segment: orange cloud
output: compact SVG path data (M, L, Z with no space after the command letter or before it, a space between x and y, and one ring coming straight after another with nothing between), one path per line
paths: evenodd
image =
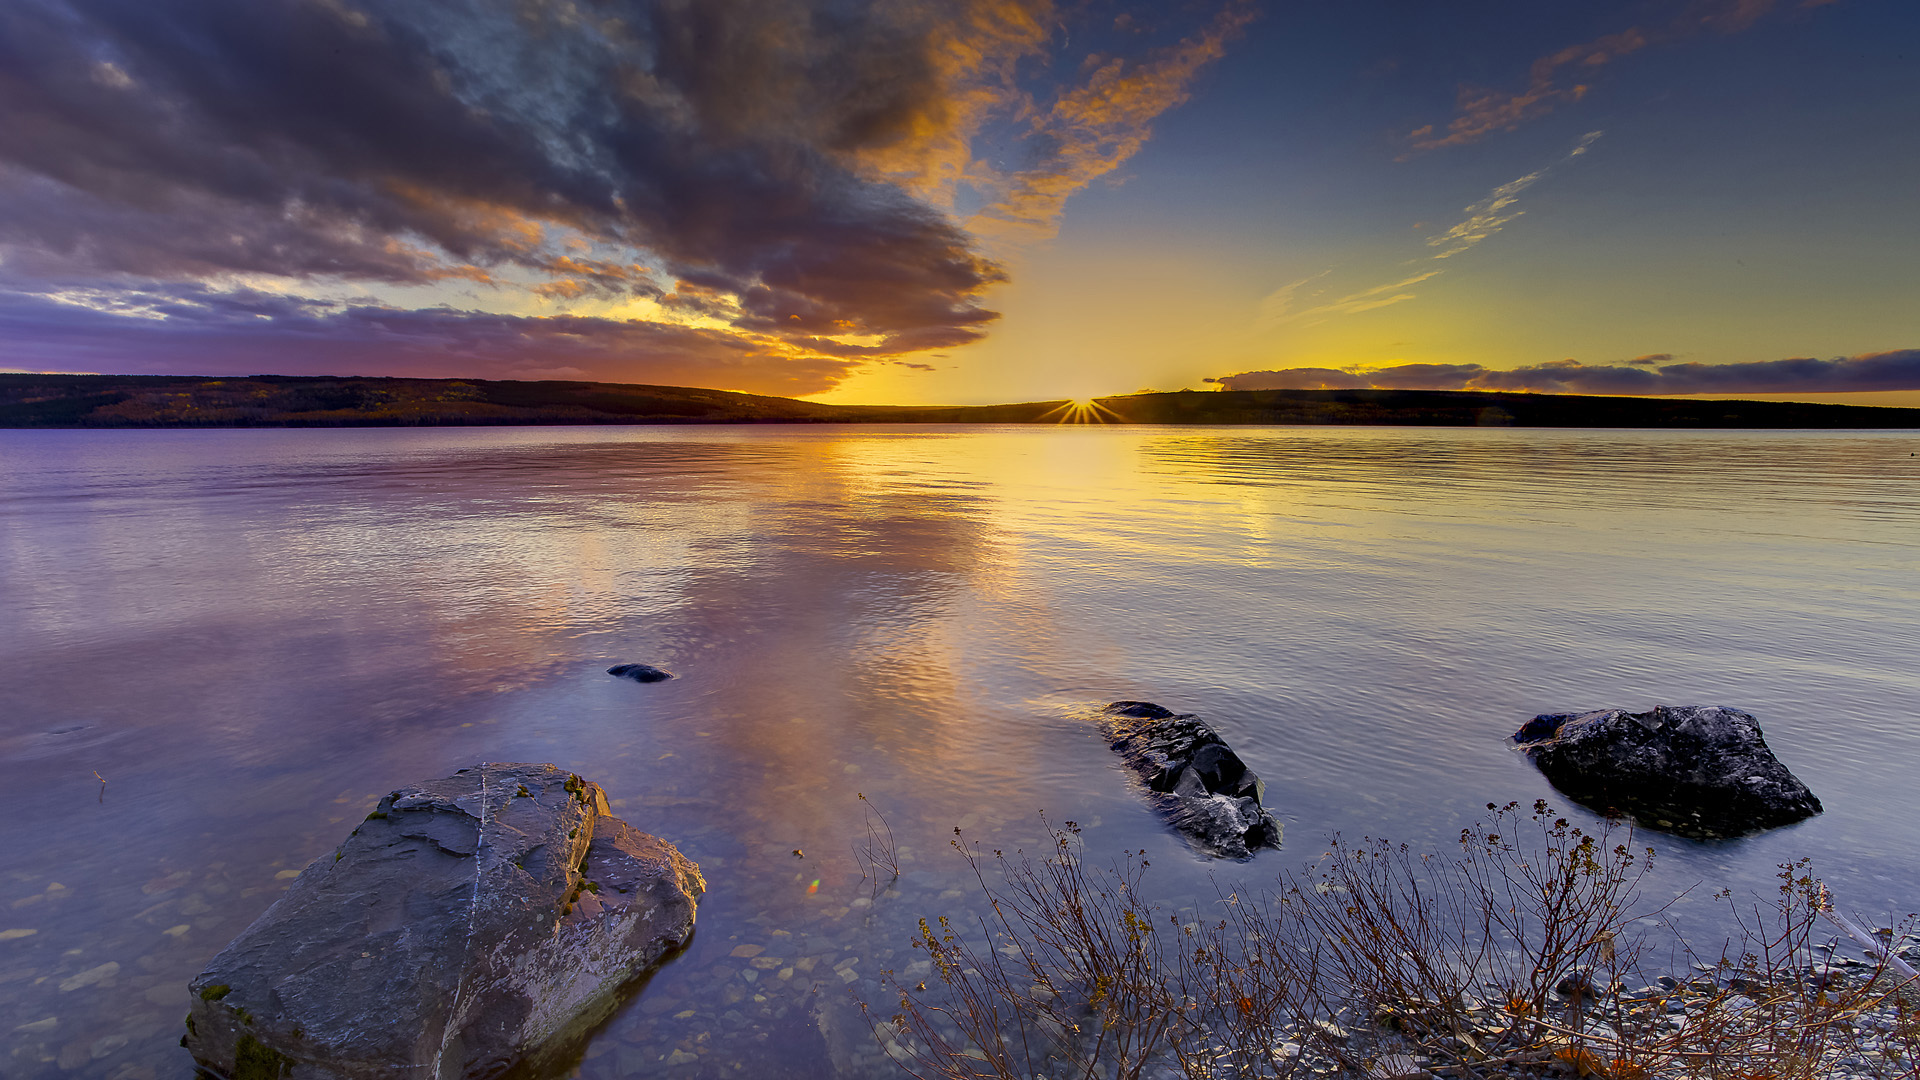
M1031 97L1017 85L1017 67L1021 60L1043 55L1058 17L1050 0L982 0L942 7L946 15L929 31L925 57L939 91L919 98L917 109L897 129L894 137L862 148L857 158L865 172L900 185L937 206L951 209L958 185L968 176L974 161L974 140L992 117L1009 112L1020 114L1032 111Z
M557 277L555 281L534 287L533 293L549 299L572 300L591 295L606 297L626 295L642 295L658 298L663 292L649 277L650 269L637 263L619 263L614 261L559 255L548 260L538 268Z
M554 281L537 286L532 290L535 294L545 298L559 300L573 300L587 295L590 291L589 286L575 279L559 279Z
M1047 239L1052 235L1067 199L1130 159L1152 135L1152 123L1166 111L1188 100L1192 81L1204 67L1224 54L1226 44L1254 18L1251 8L1237 5L1221 10L1203 31L1141 61L1118 58L1098 60L1085 84L1062 95L1052 107L1032 120L1032 133L1056 148L1038 165L995 179L1000 195L968 224L971 231L992 237Z

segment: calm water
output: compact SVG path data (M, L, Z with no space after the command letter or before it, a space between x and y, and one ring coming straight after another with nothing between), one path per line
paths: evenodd
M397 431L0 432L0 743L0 1075L186 1079L192 1064L177 1044L189 978L393 787L480 761L552 761L602 783L628 821L671 839L704 867L710 886L694 943L587 1045L579 1076L822 1076L865 1071L873 1046L845 1005L881 969L906 967L912 919L970 904L951 829L1009 848L1035 844L1045 814L1084 823L1096 856L1146 849L1154 887L1173 905L1212 891L1207 875L1259 880L1310 859L1334 830L1442 845L1487 802L1553 795L1502 739L1536 711L1664 702L1736 704L1758 715L1776 752L1826 801L1825 816L1757 838L1708 845L1659 837L1659 886L1765 887L1776 862L1811 854L1845 906L1879 922L1920 904L1920 438L1910 433L1727 433L989 427ZM1265 779L1288 844L1246 865L1205 863L1160 829L1084 716L1088 705L1143 698L1207 716ZM901 844L904 880L874 902L849 847L864 834L859 792L886 814ZM602 674L616 661L656 663L681 678L647 687ZM764 970L732 953L759 945Z

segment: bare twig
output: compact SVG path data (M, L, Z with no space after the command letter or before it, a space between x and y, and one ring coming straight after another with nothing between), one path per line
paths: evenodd
M857 861L862 868L862 881L871 881L871 899L877 900L882 890L900 877L897 847L893 834L886 820L874 804L862 793L855 793L862 803L867 837L864 845L855 844L853 850Z

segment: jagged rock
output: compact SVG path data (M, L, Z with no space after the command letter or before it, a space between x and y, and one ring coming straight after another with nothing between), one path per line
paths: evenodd
M1210 727L1191 714L1178 714L1149 702L1121 701L1104 707L1104 726L1115 748L1146 783L1167 819L1196 845L1216 857L1247 858L1255 848L1280 846L1282 827L1262 805L1264 784Z
M190 985L194 1001L184 1043L204 1070L237 1080L444 1080L495 1076L520 1063L563 1049L611 1010L620 988L689 938L703 882L698 868L671 846L611 816L602 789L550 764L484 764L388 795L339 848L308 865L283 897L222 951Z
M668 680L674 678L671 673L645 664L625 663L607 669L607 674L631 679L638 682L649 683Z
M1556 788L1574 800L1598 811L1630 815L1642 826L1697 838L1737 836L1795 822L1822 812L1821 802L1770 751L1752 714L1723 706L1661 706L1639 713L1618 709L1539 715L1511 737Z

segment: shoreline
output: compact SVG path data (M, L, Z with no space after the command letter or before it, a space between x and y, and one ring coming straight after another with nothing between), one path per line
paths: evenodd
M89 430L320 427L672 426L706 425L955 424L1256 426L1531 427L1560 428L1822 430L1920 430L1920 408L1752 400L1570 395L1478 391L1356 390L1188 391L985 405L836 405L711 389L597 382L325 376L141 376L0 374L0 428Z

